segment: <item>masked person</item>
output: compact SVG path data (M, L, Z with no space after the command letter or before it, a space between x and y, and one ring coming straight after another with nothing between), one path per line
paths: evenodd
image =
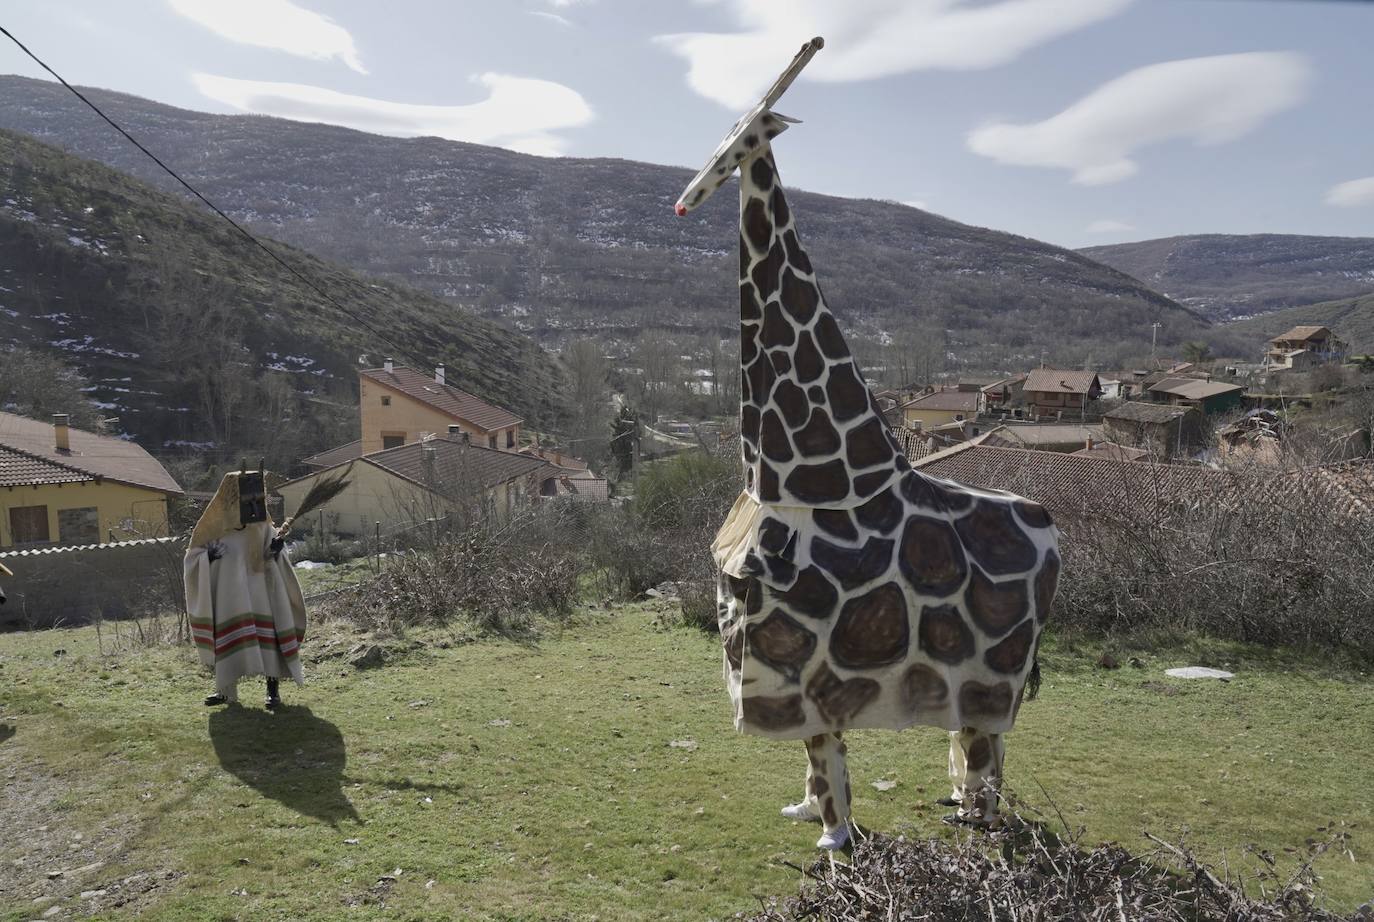
M280 707L279 680L285 676L304 684L298 649L306 630L306 613L302 593L283 546L284 529L276 529L267 513L263 471L240 471L227 474L194 528L184 562L186 601L192 632L203 663L214 671L216 691L205 699L206 706L237 702L237 681L245 675L264 675L267 682L267 708Z

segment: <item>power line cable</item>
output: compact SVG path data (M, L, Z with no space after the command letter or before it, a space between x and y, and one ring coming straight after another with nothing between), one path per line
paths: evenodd
M414 359L407 351L361 317L347 308L317 285L228 215L171 168L42 60L6 28L0 25L0 33L9 39L31 59L46 71L164 171L250 242L322 298L384 343L392 347L399 357ZM424 368L425 364L421 363L417 367Z

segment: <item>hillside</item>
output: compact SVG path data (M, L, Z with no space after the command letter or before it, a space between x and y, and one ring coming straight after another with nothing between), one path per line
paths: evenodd
M1245 235L1210 234L1174 237L1082 249L1078 252L1130 275L1214 320L1251 316L1288 307L1374 293L1374 239L1271 234Z
M91 90L92 98L234 215L282 239L375 276L404 281L555 342L578 330L612 342L647 326L729 334L735 326L734 287L737 210L733 194L721 193L689 219L675 219L670 207L693 171L614 159L551 159L432 138L400 139L266 117L214 115L183 110L122 94ZM1062 360L1148 352L1152 321L1162 322L1161 346L1197 338L1206 328L1199 318L1133 279L1071 251L1000 232L973 227L898 204L800 193L794 196L806 241L843 323L870 333L918 324L949 329L950 348L975 365L1023 364L1047 349ZM45 81L0 77L0 126L20 130L169 188L170 180L60 87Z
M1361 297L1335 300L1285 309L1227 325L1225 329L1244 335L1257 342L1265 341L1297 325L1304 324L1325 325L1351 345L1353 352L1362 354L1374 352L1374 293Z
M102 165L75 157L19 134L0 130L0 348L16 344L59 353L92 381L91 397L120 422L115 427L155 449L189 442L210 449L315 450L355 422L356 369L362 357L373 364L392 351L248 243L217 217ZM449 381L512 408L534 423L558 416L564 387L560 366L532 341L425 293L373 282L293 248L274 243L277 252L336 299L405 348L414 361L447 363ZM280 445L288 437L300 446Z

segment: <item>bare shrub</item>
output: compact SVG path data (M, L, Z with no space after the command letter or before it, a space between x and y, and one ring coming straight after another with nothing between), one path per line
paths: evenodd
M1065 566L1053 622L1058 628L1113 635L1165 632L1201 633L1219 638L1269 645L1306 645L1374 653L1374 592L1369 561L1374 558L1374 515L1364 504L1374 480L1370 465L1294 470L1259 467L1221 471L1193 469L1187 476L1163 465L1121 465L1119 482L1091 485L1077 508L1054 510L1062 530Z

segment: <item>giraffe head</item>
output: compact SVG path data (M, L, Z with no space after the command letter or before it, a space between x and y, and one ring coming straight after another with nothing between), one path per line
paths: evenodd
M713 192L730 179L735 170L768 150L771 140L791 125L799 121L771 111L765 99L737 121L703 168L691 181L675 205L675 211L678 216L684 216L707 200Z

